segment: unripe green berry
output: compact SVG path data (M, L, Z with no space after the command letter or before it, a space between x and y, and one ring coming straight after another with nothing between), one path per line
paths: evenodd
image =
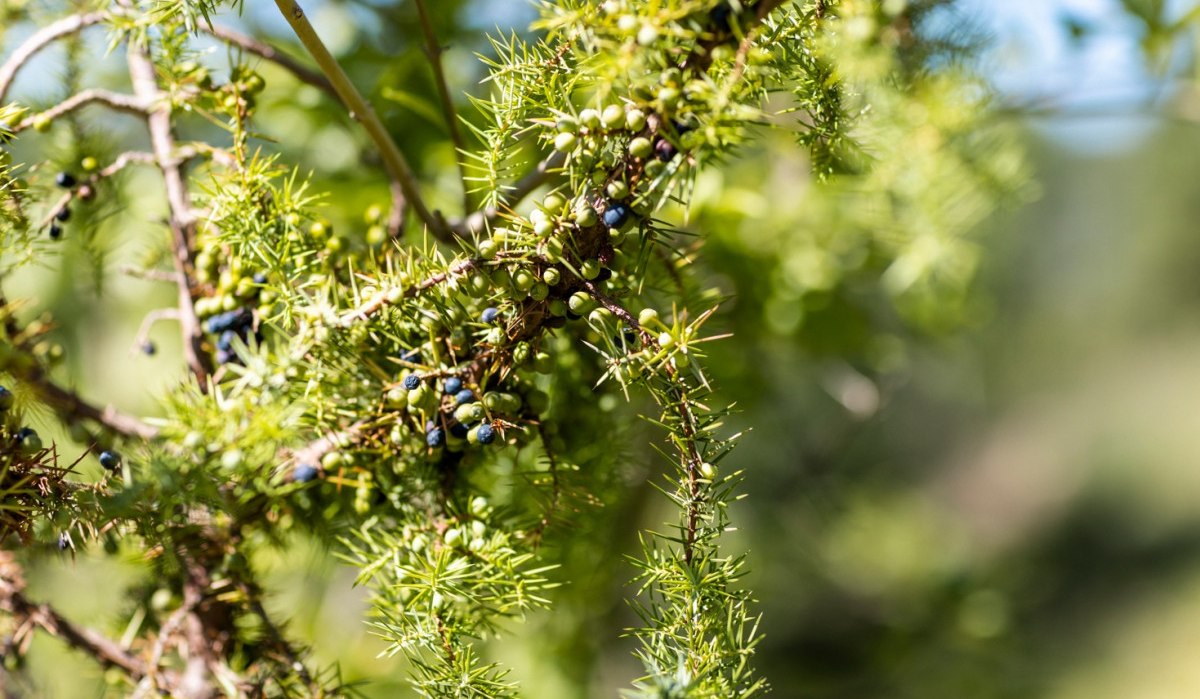
M566 152L572 150L576 145L578 140L574 133L559 133L554 140L554 149L561 152Z
M514 346L512 354L514 363L518 365L524 364L529 359L531 351L529 343L525 341L521 341Z
M625 117L625 113L621 106L613 104L606 107L601 114L601 120L604 126L608 129L617 129L624 125Z
M548 374L552 372L554 367L553 360L550 354L543 352L539 352L534 356L533 367L536 372L542 374Z
M590 259L585 261L584 261L580 267L580 273L583 278L589 280L594 280L599 274L601 270L601 264L596 260Z
M594 109L588 108L581 111L579 117L583 125L589 128L594 129L601 125L601 117L600 112Z
M524 269L517 271L513 278L513 282L516 289L522 292L528 292L536 282L534 275Z
M579 291L571 295L568 300L568 306L571 311L578 315L584 315L593 308L593 301L587 292Z
M577 225L582 228L588 228L597 224L599 220L598 214L593 207L585 203L575 210L575 220Z
M548 309L551 315L557 317L565 316L568 310L567 304L561 299L552 299L548 305Z
M576 133L579 127L579 123L573 116L562 116L556 122L556 129L561 133Z
M543 281L550 286L556 286L561 280L561 274L557 267L548 267L542 274Z
M626 121L626 128L631 131L635 132L639 132L646 126L646 115L641 109L632 109L627 112L625 117Z
M552 213L558 213L566 204L566 200L562 195L556 192L548 194L543 200L542 207L545 211Z
M475 402L458 406L454 412L454 416L457 421L464 424L476 422L484 417L484 408L480 403Z
M674 336L668 331L661 332L658 337L658 344L664 349L670 349L674 347L676 343Z
M477 249L480 257L486 260L494 259L498 253L499 247L495 242L489 239L480 242Z
M612 182L608 185L606 190L609 197L614 200L619 201L628 197L629 193L629 188L627 184L621 180L617 180Z
M644 137L638 137L631 140L629 146L629 151L631 155L637 158L649 158L653 153L653 146L650 140Z
M639 312L638 320L639 325L644 326L654 325L659 323L659 314L654 308L646 308Z
M545 299L549 296L549 286L544 282L536 282L529 291L529 296L536 301L541 301Z

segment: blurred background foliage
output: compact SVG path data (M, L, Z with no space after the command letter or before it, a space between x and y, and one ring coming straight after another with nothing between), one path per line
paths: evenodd
M978 66L998 91L994 120L1023 141L1033 179L999 214L976 202L954 200L964 174L951 168L955 144L920 140L927 115L897 110L878 157L889 190L943 206L915 210L931 228L956 227L950 249L904 240L911 265L943 263L942 284L913 289L903 269L877 269L861 246L887 226L912 232L874 200L881 186L815 188L788 134L772 130L727 167L699 178L688 226L706 235L706 251L696 262L730 298L715 322L735 336L711 347L711 371L724 399L738 402L734 428L751 428L734 457L749 473L729 550L750 549L751 577L764 616L760 666L780 697L1183 699L1200 695L1200 672L1190 644L1200 626L1200 252L1195 222L1200 219L1200 90L1194 69L1199 41L1194 3L1159 0L1025 0L1006 4L970 0L932 17L926 30L978 42ZM143 233L162 214L155 200L113 192L86 236L36 250L48 261L10 281L14 295L31 295L60 319L69 372L84 392L146 414L177 372L178 339L171 328L155 328L159 358L137 357L131 345L145 310L170 303L171 289L120 275L100 275L152 255ZM561 553L575 582L554 608L494 651L516 667L528 697L606 697L638 672L618 631L635 622L622 601L638 527L655 526L669 515L643 485L588 522L598 530ZM454 209L457 181L411 3L382 1L316 3L312 19L419 168L436 206ZM256 562L270 572L271 608L287 614L325 662L339 661L346 678L374 677L363 693L384 698L402 691L403 671L361 622L365 599L351 587L352 571L310 542L298 541L286 556ZM261 99L261 133L292 161L313 169L335 228L361 227L362 210L387 198L364 137L329 99L262 64L268 87ZM122 618L121 592L143 575L130 551L123 566L83 551L75 560L49 556L31 570L31 589L87 623L110 628ZM436 16L452 85L479 92L486 32L523 30L535 13L521 0L439 0ZM93 113L42 138L39 154L15 152L17 161L49 157L61 166L120 151L144 137L122 118ZM100 672L44 636L31 659L45 697L99 696L105 687ZM60 50L27 71L15 90L26 103L52 103L74 79ZM94 81L116 80L121 59L103 56L104 36L90 35L76 48ZM239 24L287 45L280 19L248 2ZM631 453L629 483L646 482L652 456ZM1015 161L982 164L981 170L1015 178L1021 166ZM33 29L20 24L3 28L3 52ZM122 191L136 192L145 173L128 172ZM47 419L42 434L69 442Z

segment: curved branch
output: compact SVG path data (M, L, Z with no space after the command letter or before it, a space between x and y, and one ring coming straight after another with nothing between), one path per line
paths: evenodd
M16 49L6 62L0 68L0 103L4 102L8 91L19 70L25 66L35 54L57 39L77 33L86 27L100 23L107 16L102 11L68 16L50 24L35 33Z
M446 126L456 151L456 160L462 181L464 214L471 210L471 199L465 162L463 158L466 148L458 122L458 117L449 89L441 57L444 50L438 41L427 7L425 0L416 0L416 6L426 46L426 51L434 76Z
M370 105L353 84L345 72L325 46L308 20L303 9L296 0L275 0L279 10L302 43L329 79L340 98L355 120L359 121L377 147L390 177L397 182L403 191L407 203L435 237L446 242L453 240L454 235L441 217L430 210L421 196L416 178L404 156Z
M229 27L210 25L202 23L199 29L215 38L273 63L289 72L302 82L318 88L337 100L339 96L332 84L323 74L308 67L274 47L258 40L253 37L239 32Z
M151 107L142 100L132 96L97 88L90 88L71 96L48 110L26 117L16 124L11 129L14 134L32 127L40 120L52 121L90 104L100 104L117 111L144 117L150 113Z
M205 387L212 368L210 360L203 348L203 335L192 297L189 271L193 265L192 248L195 220L182 171L182 159L173 133L170 103L162 99L153 64L145 48L127 45L127 58L129 71L135 94L147 104L156 105L146 117L154 158L163 176L170 213L169 224L172 233L174 253L172 257L177 278L179 315L185 360L201 387Z

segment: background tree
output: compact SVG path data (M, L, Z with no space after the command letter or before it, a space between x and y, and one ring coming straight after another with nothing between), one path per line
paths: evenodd
M548 3L533 28L493 39L461 18L504 3L307 6L336 61L292 5L231 11L190 3L55 10L6 6L11 18L53 28L14 41L0 75L6 91L16 66L27 79L5 112L14 174L6 179L4 281L7 303L5 384L16 393L7 420L5 599L12 626L6 661L39 662L26 646L42 628L108 667L112 692L342 694L348 677L376 679L366 690L388 695L394 664L339 654L326 624L317 634L281 620L309 616L286 573L310 550L348 560L375 597L368 615L385 644L356 643L401 655L418 693L452 696L567 695L626 685L634 696L746 696L762 687L750 661L759 620L742 583L740 550L765 548L768 570L784 555L763 533L718 547L742 464L770 457L727 453L730 420L758 428L749 441L780 438L771 415L725 416L718 406L822 383L850 415L867 416L902 380L909 343L978 318L983 307L968 294L979 252L964 236L1023 181L1020 161L979 80L958 60L975 49L946 3L747 3ZM89 631L61 605L38 607L50 582L24 586L21 567L87 575L106 556L104 599L126 599ZM789 335L821 359L819 381L743 369L747 352L763 360ZM805 420L829 455L844 455L846 418L810 403ZM948 597L986 628L1003 596L969 581ZM888 543L854 538L864 522L830 529L844 572ZM157 355L153 359L95 350L95 337ZM781 671L767 656L775 686L789 696L804 680ZM901 528L927 521L900 505L884 512ZM33 81L51 65L43 43L61 59L61 81ZM636 653L637 664L606 667L611 650ZM522 22L517 4L488 19ZM637 618L607 601L630 595Z

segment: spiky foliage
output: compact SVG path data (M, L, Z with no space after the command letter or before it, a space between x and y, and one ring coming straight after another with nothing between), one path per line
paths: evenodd
M656 402L668 473L659 485L679 514L666 531L644 533L636 568L637 655L645 667L631 697L751 697L767 688L751 664L758 631L750 593L740 585L745 557L721 549L741 471L723 462L731 445L702 364L717 299L698 290L679 220L700 170L718 166L767 126L795 129L821 179L870 188L908 214L901 175L876 168L917 123L900 96L924 89L944 100L963 85L956 73L907 74L882 24L863 25L863 3L698 0L542 2L536 37L494 39L487 94L475 97L477 150L463 154L484 209L405 240L399 216L368 210L363 232L334 230L305 175L253 140L261 76L236 59L227 80L219 83L191 49L193 34L218 8L211 2L116 3L100 12L117 49L127 54L135 97L100 101L146 120L155 151L123 155L64 188L57 209L97 196L128 163L154 164L166 181L169 242L152 258L172 267L152 270L178 284L188 378L163 399L166 416L152 425L90 405L55 387L46 354L12 328L2 371L67 420L98 430L98 449L120 445L122 465L90 487L28 490L29 478L63 482L45 451L13 461L11 493L27 520L72 504L88 535L127 541L145 554L164 599L149 588L134 595L145 631L109 663L144 690L173 691L190 681L232 694L335 695L345 691L335 674L317 672L265 611L252 556L301 529L337 548L374 594L371 627L411 662L413 687L426 697L515 697L518 677L488 658L481 642L511 632L526 613L553 604L558 583L553 542L612 495L623 452L601 438L629 424L613 406L624 400ZM35 236L39 203L5 171L0 239L6 252ZM284 12L335 89L371 125L346 79L307 31L301 8ZM37 112L5 107L11 133L49 129L76 108L66 103ZM174 130L199 116L228 135L221 143L179 143ZM954 124L934 124L962 139L962 151L983 159L993 146ZM399 188L412 193L411 172L385 141L386 163ZM899 257L887 229L861 244L883 259ZM845 42L864 48L865 62L841 72ZM947 225L937 212L916 211L929 231ZM44 170L30 169L35 186L50 190ZM909 284L936 273L916 266Z

